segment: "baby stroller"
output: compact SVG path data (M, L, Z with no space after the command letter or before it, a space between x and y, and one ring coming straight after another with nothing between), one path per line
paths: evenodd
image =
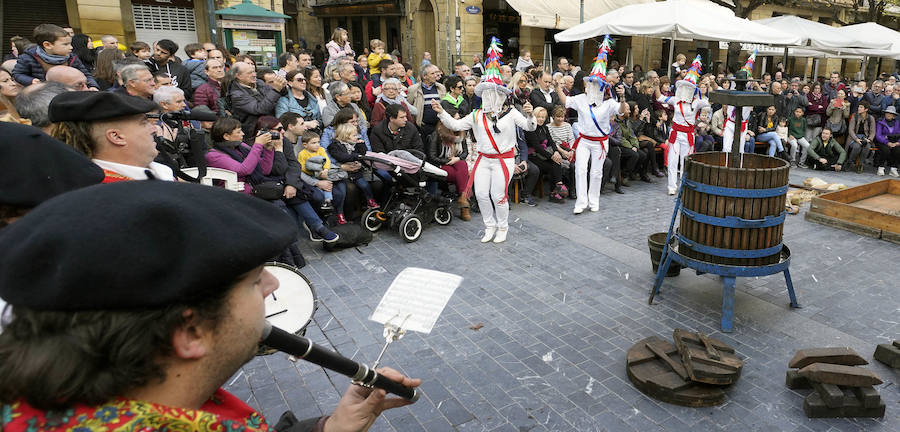
M451 210L452 198L444 196L435 197L426 190L426 180L430 178L444 180L448 174L442 170L424 162L424 154L414 150L393 151L389 154L368 152L360 160L375 169L382 169L392 173L394 177L394 185L388 198L381 208L366 210L362 216L362 225L371 232L375 232L387 225L398 230L402 238L407 242L413 242L419 239L423 231L425 223L433 221L440 225L448 225L453 219Z

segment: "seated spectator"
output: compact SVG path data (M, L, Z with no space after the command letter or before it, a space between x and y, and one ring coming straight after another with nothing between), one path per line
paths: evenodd
M346 189L346 184L339 188L334 188L334 183L346 181L347 174L342 175L333 171L327 151L319 145L320 139L315 133L304 133L301 148L297 153L297 160L305 177L315 179L315 185L323 195L322 210L333 210L334 192L339 194L338 201L342 210ZM339 167L334 170L341 171ZM316 160L313 158L321 158Z
M398 71L402 70L402 65L394 63L394 60L386 59L381 62L380 70L381 70L380 78L378 82L371 80L366 83L364 87L364 92L367 103L371 106L375 104L377 98L382 92L382 84L388 79L395 78L399 75Z
M121 87L109 89L112 92L150 99L151 99L156 87L155 79L147 66L142 64L128 64L119 69L118 73L121 79L122 85Z
M34 84L21 90L15 100L15 109L20 117L29 121L32 126L39 128L49 135L53 135L55 128L55 124L50 121L48 112L50 103L54 97L60 94L72 90L62 84L54 82L46 82L44 83ZM2 81L2 72L0 72L0 90L3 86Z
M432 108L432 100L440 100L446 93L446 89L438 80L441 73L439 68L433 64L429 64L422 69L422 80L408 89L407 100L409 104L415 108L414 116L416 125L420 128L423 137L428 137L433 132L435 127L438 122L438 115Z
M46 81L51 82L57 82L65 85L75 91L85 91L89 90L86 77L82 72L75 68L61 65L59 66L55 66L47 71L46 76Z
M562 181L562 157L550 134L547 124L548 112L542 107L538 107L533 110L538 127L533 131L524 131L528 154L528 160L535 164L543 174L548 176L553 188L549 195L549 201L557 203L565 203L568 196L568 189ZM531 191L525 191L526 195Z
M725 121L725 115L724 110L719 104L719 108L713 112L710 124L710 134L713 138L715 143L714 150L721 150L724 132Z
M362 165L359 158L365 154L367 150L365 144L358 137L358 130L351 122L338 125L335 131L334 140L327 149L328 153L336 162L340 164L340 168L348 174L348 180L354 182L360 189L365 197L367 206L371 208L378 208L379 204L375 201L371 187L363 175ZM338 224L346 224L343 202L336 201L334 205ZM334 184L335 188L340 190L343 183ZM345 190L341 190L340 195L346 196Z
M0 121L7 121L18 122L21 118L16 108L16 100L22 90L22 86L16 82L8 71L0 69L0 119L5 118L9 119Z
M271 202L296 219L298 225L303 224L308 230L311 240L333 242L339 238L336 234L327 229L303 195L298 193L304 189L298 178L287 178L288 162L283 152L283 142L280 137L275 139L269 131L281 131L279 121L269 116L262 116L258 121L262 133L255 137L252 147L243 142L244 136L241 123L234 118L223 118L216 121L212 128L213 147L206 155L208 166L233 171L238 174L238 180L245 183L243 192ZM280 191L278 182L285 186Z
M821 130L825 124L826 111L828 104L828 97L822 91L822 86L818 83L814 83L811 87L811 92L807 94L807 99L809 103L805 110L805 114L807 119L806 139L811 143L813 139L821 134Z
M465 116L470 110L463 96L464 91L464 85L462 79L457 76L449 76L444 83L447 92L440 100L442 108L455 118L459 118Z
M209 79L205 71L205 64L207 60L208 54L201 44L197 43L191 43L184 46L184 51L190 57L181 64L188 70L192 89L195 89L206 83Z
M783 144L775 131L778 123L778 119L775 106L771 105L763 112L751 119L750 126L756 141L768 142L769 146L767 152L767 156L774 156L778 153L784 152ZM751 132L748 129L748 134Z
M538 86L530 92L529 100L534 107L543 107L548 112L552 112L553 107L557 105L561 105L565 103L565 96L560 97L561 93L559 84L554 89L552 75L543 71L538 80Z
M97 82L100 91L105 91L117 84L115 62L124 59L125 55L117 49L103 49L97 56L96 65L94 71L94 77Z
M290 92L286 95L281 97L276 104L275 113L280 118L284 113L291 112L298 114L303 118L306 128L310 130L321 130L322 126L320 108L316 100L311 93L307 92L307 80L304 74L299 70L288 72L285 78L290 88Z
M838 96L837 92L840 90L845 90L846 85L840 81L840 76L838 72L834 71L830 75L830 80L824 83L823 89L823 93L831 100L837 98Z
M806 137L807 122L803 107L798 107L794 109L793 116L788 119L788 142L791 147L791 159L798 167L806 168L806 161L808 150L810 144ZM800 150L800 154L798 158L798 146Z
M322 74L318 69L312 68L303 69L303 74L307 82L307 90L316 100L320 112L320 116L331 97L328 91L322 85ZM324 121L322 121L322 126L324 129Z
M836 97L830 101L826 110L826 127L832 130L833 136L837 137L845 135L847 130L847 121L850 115L850 103L846 98L846 93L842 89L836 91Z
M859 163L857 168L857 172L862 173L869 154L870 148L874 143L876 128L876 122L873 116L869 114L869 103L864 100L859 102L856 113L851 116L848 126L848 137L845 144L845 151L849 154L848 163L855 163L859 157Z
M877 175L882 176L885 174L885 167L890 167L890 176L898 177L898 166L900 166L900 119L897 118L898 110L892 105L883 110L884 118L877 122L875 141L878 151L876 154L875 165L877 169Z
M220 103L220 99L222 84L225 78L225 65L221 60L215 59L206 60L204 67L208 78L207 82L201 85L195 89L193 97L194 106L206 106L220 117L227 116L224 100Z
M465 221L471 220L470 203L465 193L469 178L469 172L468 165L465 160L468 156L468 150L464 137L452 131L439 122L434 133L426 139L425 148L426 162L438 167L447 173L447 181L454 184L459 195L458 202L460 209L460 218ZM437 194L437 184L434 183L435 187L431 189L432 194Z
M808 149L807 165L811 168L816 170L841 171L843 165L846 159L846 153L842 147L833 139L831 130L826 127L822 131L820 135L813 140Z
M631 146L637 144L636 140L632 141L628 141L625 136L626 128L630 134L630 129L625 120L631 113L627 110L617 114L611 125L611 131L609 134L609 148L607 158L612 164L608 174L604 173L601 185L601 190L609 180L615 180L615 184L614 189L616 193L623 194L622 186L628 186L627 179L627 173L633 172L638 161L638 156L636 152L631 150Z
M522 107L526 103L530 102L532 90L529 76L523 72L518 72L512 76L511 80L508 86L512 91L510 99L513 105L516 109L521 111Z
M370 138L372 152L389 153L396 150L414 150L419 152L423 152L424 148L419 132L407 118L406 111L401 109L401 105L397 104L389 104L385 110L385 119L372 128Z
M159 105L149 100L107 92L71 92L62 93L52 99L49 108L50 121L58 123L54 137L68 144L91 159L106 172L104 183L132 180L155 179L169 181L175 180L172 169L153 160L158 154L153 134L157 127L147 118L146 113L157 110Z
M362 114L362 121L368 125L368 119L371 115L371 109L363 94L363 87L357 82L352 82L349 84L350 90L350 101L358 107Z
M715 140L711 133L712 132L711 123L710 107L703 107L700 112L697 118L697 122L695 128L695 152L705 152L712 151L714 148Z
M227 87L226 91L230 100L230 110L236 119L240 120L245 135L252 134L257 119L261 116L271 116L275 111L275 104L285 92L286 81L282 78L276 76L272 82L272 87L257 79L255 67L243 62L238 62L233 65L234 79Z
M415 110L400 93L401 82L395 78L388 78L382 84L382 92L378 97L372 109L372 113L370 119L370 126L374 127L384 119L386 107L393 104L402 106L407 116L408 120L414 122L415 117L412 112Z
M649 111L653 109L654 95L654 85L650 80L646 80L641 83L635 98L635 101L638 106L639 112Z
M45 80L46 71L56 65L66 65L77 69L85 75L88 87L93 88L99 88L91 73L78 57L72 53L71 36L62 28L52 24L40 24L34 30L34 39L37 45L31 48L26 49L25 53L19 56L12 75L19 84L26 86Z
M894 106L900 112L900 84L896 84L885 87L891 91L886 90L884 97L881 103L881 108L882 114L886 108L890 106Z
M796 78L791 81L790 86L783 91L784 98L783 101L783 109L786 117L791 117L797 107L804 108L809 105L808 99L800 93L800 83L799 78Z
M359 106L353 103L351 99L351 90L349 85L339 81L333 83L328 87L332 98L322 111L322 117L323 123L326 127L331 125L336 113L343 108L351 108L356 114L359 119L364 119L365 117ZM360 125L361 132L367 136L368 123L363 121Z
M864 98L869 103L870 109L870 114L878 120L882 117L881 104L884 98L883 87L883 80L874 80L871 89L865 93Z

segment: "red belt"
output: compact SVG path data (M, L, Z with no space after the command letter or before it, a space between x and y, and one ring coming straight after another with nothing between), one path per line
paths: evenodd
M598 142L600 143L602 151L599 159L603 159L607 153L607 150L605 144L609 137L608 136L597 137L586 135L579 133L579 135L576 139L572 147L572 155L571 161L574 162L575 158L575 152L578 146L580 140L583 138L589 141Z
M505 178L504 197L496 204L502 204L508 202L508 186L510 182L510 173L505 163L502 159L515 159L515 154L514 150L510 150L501 154L491 154L479 153L477 158L474 163L471 175L470 175L466 185L464 195L468 198L471 194L475 173L482 158L483 157L491 159L501 159L500 164Z
M747 120L743 120L741 126L741 132L745 131L747 127ZM730 118L726 118L725 121L726 126L728 122L734 122L734 120Z
M693 125L686 126L673 122L671 128L672 126L668 140L670 143L674 143L676 141L678 132L687 134L688 142L692 150L694 146L694 136L695 126Z

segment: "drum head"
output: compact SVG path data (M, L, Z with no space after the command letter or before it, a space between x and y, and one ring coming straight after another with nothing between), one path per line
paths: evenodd
M274 326L295 334L301 332L310 323L317 306L317 300L315 292L312 286L305 276L295 267L280 263L266 263L265 268L279 280L279 288L265 298L266 319Z

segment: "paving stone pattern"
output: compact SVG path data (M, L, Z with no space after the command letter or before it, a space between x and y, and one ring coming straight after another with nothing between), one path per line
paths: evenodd
M309 263L302 270L317 291L319 305L306 334L315 342L370 365L383 344L382 326L367 319L396 274L406 267L415 266L460 274L466 277L429 335L410 334L390 346L383 363L423 380L421 400L414 405L386 412L373 424L372 431L715 431L900 431L900 375L871 359L876 345L897 339L900 334L900 301L897 297L900 253L897 245L804 221L803 214L787 217L784 242L794 251L791 273L802 309L790 310L783 276L739 279L734 334L720 333L720 284L714 276L695 277L690 269L666 281L661 297L651 306L646 301L653 281L646 244L647 235L667 229L674 203L661 180L652 185L634 181L625 195L603 193L600 212L571 215L572 202L561 206L541 199L537 208L513 205L509 241L500 245L478 243L482 228L478 214L471 222L455 221L448 227L429 226L419 241L408 245L394 232L379 232L371 245L330 254L307 242L300 246ZM653 334L669 338L674 326L701 331L731 344L745 361L743 376L728 392L727 403L715 408L687 408L654 401L633 388L625 373L625 352L636 341ZM798 349L829 345L854 346L886 383L878 388L888 407L884 419L808 419L801 410L807 390L788 390L783 383L787 364ZM259 410L273 423L288 408L301 419L331 412L350 380L304 361L293 362L279 353L254 359L231 379L226 388ZM795 184L812 175L851 186L879 179L873 175L796 170L790 176Z

